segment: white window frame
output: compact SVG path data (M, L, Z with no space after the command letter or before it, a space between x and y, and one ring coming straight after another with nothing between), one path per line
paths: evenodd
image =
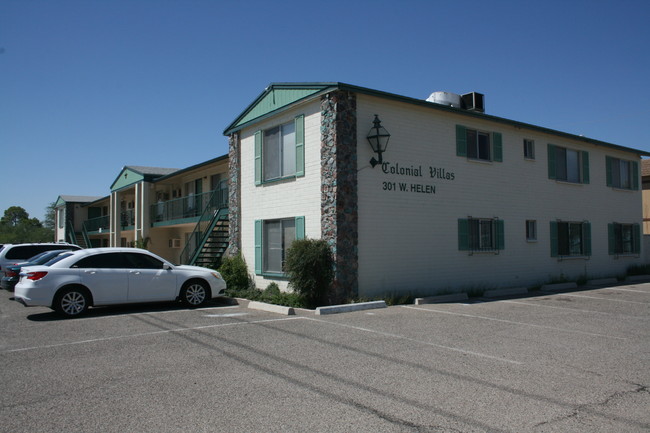
M537 240L537 221L535 220L526 220L526 240L529 242L536 242Z
M492 161L492 155L493 151L491 147L491 133L479 130L467 128L466 130L467 150L467 158L469 159L481 161ZM475 136L470 140L471 135ZM482 137L485 141L481 142ZM485 155L486 151L488 155Z
M296 175L296 140L295 121L288 122L263 131L262 171L262 178L263 182L267 182L294 176ZM271 170L271 163L277 163L277 170ZM277 143L271 137L277 134Z
M530 160L535 160L535 144L534 140L530 139L523 139L523 144L524 158Z

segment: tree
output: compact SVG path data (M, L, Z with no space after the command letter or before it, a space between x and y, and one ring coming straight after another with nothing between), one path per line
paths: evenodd
M53 230L43 227L42 223L36 218L29 218L29 214L21 207L17 206L13 206L4 211L4 215L0 220L0 243L10 243L47 242L52 242L54 238Z
M17 206L13 206L5 210L4 215L0 220L0 224L5 224L16 227L21 222L29 219L29 215L24 208Z
M53 230L55 229L55 215L56 211L55 206L56 206L56 202L52 202L47 206L46 211L45 218L43 222L43 226L48 229Z

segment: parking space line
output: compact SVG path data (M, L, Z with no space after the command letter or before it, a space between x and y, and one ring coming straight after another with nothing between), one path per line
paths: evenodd
M616 302L636 304L645 305L650 305L650 303L646 302L641 302L625 300L608 298L583 295L567 293L563 293L559 294L555 293L553 294L560 296L565 296L582 298L599 300Z
M123 313L106 315L107 316L89 317L84 317L75 320L98 320L114 318L119 318L127 316L155 315L162 314L166 314L184 312L201 312L216 309L233 309L240 308L240 306L236 305L234 306L230 306L208 307L192 309L183 308L158 311L131 313L127 311Z
M637 316L633 316L625 314L606 312L594 310L590 310L575 308L556 306L542 304L530 302L517 301L509 300L502 300L501 302L513 304L523 305L536 307L540 308L544 308L564 310L572 312L578 312L592 314L604 315L617 317L621 317L633 319L648 320L650 317Z
M605 287L607 288L602 288L598 290L610 290L621 291L637 293L650 294L650 292L649 291L641 290L626 289L622 288L612 287Z
M525 364L523 362L501 357L490 355L483 353L462 349L455 347L443 345L415 339L396 334L389 333L356 326L333 322L308 317L304 319L321 323L325 323L342 327L389 337L424 345L461 353L478 357L485 358L517 365Z
M13 349L2 351L3 354L7 353L20 352L32 350L45 349L76 345L131 338L181 332L214 328L242 325L249 325L263 323L304 319L301 317L292 317L260 320L248 322L235 322L200 326L147 332L141 333L100 338L76 341L54 344Z
M544 329L569 333L572 333L597 337L602 337L620 340L627 340L627 338L621 337L617 337L604 334L594 333L550 326L533 324L489 317L469 314L452 312L426 308L407 306L401 306L403 308L438 313L473 318L498 322Z

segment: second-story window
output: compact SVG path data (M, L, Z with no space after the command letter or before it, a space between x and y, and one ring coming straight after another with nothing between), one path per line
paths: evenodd
M631 189L638 190L639 185L638 176L638 162L609 157L606 158L606 168L607 186L622 189Z
M503 161L502 138L501 133L480 131L480 130L468 128L462 125L456 125L456 150L457 156L462 156L471 160L501 162Z
M304 176L304 116L298 116L292 121L255 133L255 183L259 184L291 177Z
M589 152L576 150L558 146L552 144L548 144L548 170L549 178L565 182L589 184Z

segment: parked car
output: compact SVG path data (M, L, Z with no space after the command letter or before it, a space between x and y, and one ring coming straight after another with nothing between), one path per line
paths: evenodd
M91 248L77 251L49 266L31 266L22 268L19 281L15 288L14 299L26 306L47 306L67 317L80 316L91 306L132 303L179 300L189 307L197 307L203 305L208 299L225 295L226 283L217 271L207 268L184 265L174 265L149 251L135 248Z
M20 262L25 262L30 258L42 252L60 249L78 250L82 248L77 245L65 243L25 243L23 244L4 244L3 248L0 251L0 272L4 271L5 266L14 264Z
M60 250L55 250L43 252L29 259L24 262L20 262L13 265L9 265L5 266L3 275L0 281L0 288L11 291L13 291L19 279L19 274L22 267L27 266L33 266L40 265L49 266L52 260L62 255L70 254L70 249L62 249Z

